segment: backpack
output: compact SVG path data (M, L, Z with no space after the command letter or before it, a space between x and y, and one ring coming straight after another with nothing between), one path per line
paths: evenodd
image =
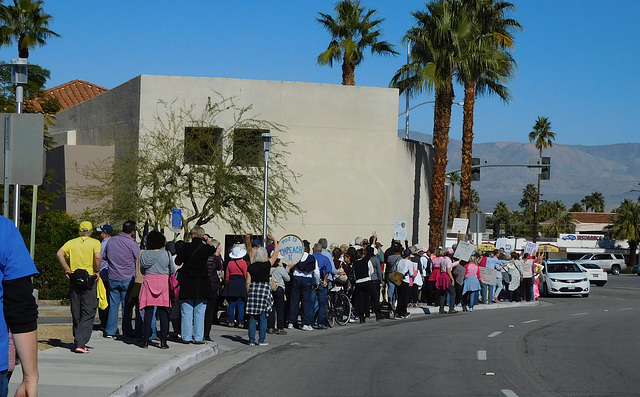
M304 261L299 262L296 266L297 269L302 272L307 273L313 272L316 266L315 259L312 255L308 255L306 260Z

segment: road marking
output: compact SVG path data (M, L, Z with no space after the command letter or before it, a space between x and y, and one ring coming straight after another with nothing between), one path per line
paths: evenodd
M535 320L529 320L522 323L524 324L526 324L533 323L541 320L537 319L533 319Z
M581 312L583 313L578 313L570 314L573 316L587 315L590 313L586 312Z
M477 359L480 360L487 360L486 350L478 350L477 353Z
M501 391L505 396L510 397L518 397L518 395L514 392L512 390L506 389L502 389Z
M631 310L634 308L624 308L620 309L621 311L626 310Z
M501 331L498 331L494 332L488 335L489 338L492 338L497 336L502 333Z

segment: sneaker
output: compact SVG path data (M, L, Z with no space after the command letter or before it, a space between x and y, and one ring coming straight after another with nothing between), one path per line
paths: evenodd
M271 328L267 330L268 335L269 334L273 334L275 333L275 329Z
M454 314L459 312L455 310L449 310L448 314Z
M293 324L291 323L289 323L287 327L289 329L293 329L295 328Z
M354 323L356 321L355 317L350 317L349 322L350 323Z
M254 346L257 345L253 342L250 342L249 345L250 346Z
M259 346L267 346L270 344L267 342L260 342L256 344Z
M227 324L229 328L230 327L235 327L236 326L235 323L231 322Z
M470 308L469 311L472 312L474 311L474 308Z
M317 329L322 330L326 330L327 328L327 327L323 325L319 325L317 328Z
M116 339L115 335L112 335L106 334L105 333L104 338L111 339Z
M86 347L77 346L75 350L75 353L82 353L84 354L89 353L89 349Z
M203 345L207 343L206 341L202 340L198 341L193 341L192 343L196 345Z
M244 328L244 324L242 323L238 323L237 326L237 328Z
M407 312L403 317L403 318L407 318L411 316L411 313Z
M275 334L282 335L287 335L287 333L284 329L280 329L280 330L275 331Z
M302 330L307 331L311 331L314 329L309 325L304 325L302 328Z

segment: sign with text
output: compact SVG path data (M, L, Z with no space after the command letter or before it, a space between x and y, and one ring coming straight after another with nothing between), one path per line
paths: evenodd
M531 257L532 256L538 251L538 244L536 243L531 242L527 242L525 249L524 248L524 253L528 253Z
M176 208L172 208L172 230L174 233L178 233L181 231L182 225L182 220L181 209Z
M504 249L505 255L509 256L511 252L514 248L509 239L505 238L498 238L495 245L497 250L498 249Z
M480 281L484 284L489 285L496 285L497 283L497 271L498 270L485 267L479 267L481 277Z
M473 244L470 243L466 241L459 241L456 250L454 254L454 257L464 261L468 262L470 257L473 253L475 249Z
M301 259L303 255L304 251L303 242L298 236L291 234L283 236L279 243L278 247L279 249L279 254L281 258L281 262L287 265L294 263L298 263Z
M464 218L454 218L452 228L452 233L461 234L466 234L469 222L469 220Z
M394 235L393 239L396 240L403 241L407 239L407 222L405 221L395 221L394 223L393 234Z

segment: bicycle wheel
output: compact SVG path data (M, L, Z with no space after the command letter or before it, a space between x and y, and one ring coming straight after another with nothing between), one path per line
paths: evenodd
M327 302L327 313L326 317L328 327L333 327L335 324L336 316L332 298L330 296Z
M347 295L343 293L337 295L334 305L335 320L340 326L346 325L349 321L351 314L351 304L349 299Z

